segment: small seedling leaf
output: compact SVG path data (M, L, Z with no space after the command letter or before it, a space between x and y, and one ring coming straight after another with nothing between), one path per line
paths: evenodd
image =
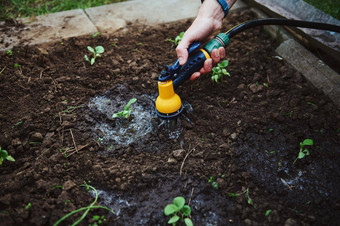
M91 53L95 53L95 51L91 46L87 46L87 48Z
M97 54L98 52L99 54L104 53L104 48L101 46L97 46L95 49Z
M269 216L269 214L273 211L269 209L269 211L268 209L265 213L265 216Z
M5 150L1 150L0 153L0 157L6 159L8 156L8 152Z
M185 204L185 199L182 197L178 197L174 198L174 199L173 203L179 208L177 209L182 209Z
M192 219L186 218L184 220L185 225L188 226L193 226L193 222L190 220Z
M90 62L90 61L87 55L84 56L84 57L86 61Z
M93 58L91 58L91 64L92 66L95 62L95 59Z
M298 158L301 159L305 157L305 153L301 152L299 152Z
M14 163L15 159L11 156L10 155L5 158L9 161L13 161Z
M190 206L186 205L184 205L182 209L183 215L185 216L189 216L191 212L191 210Z
M229 62L228 60L225 60L221 62L217 65L220 67L224 68L228 66Z
M164 213L167 217L168 216L178 211L180 209L174 204L168 204L164 209Z
M131 104L137 101L137 99L135 98L134 98L130 99L131 100L127 103L126 107L129 109Z
M315 144L314 143L312 139L305 139L302 144L305 146L308 145L310 146Z
M173 217L172 216L168 222L168 224L172 224L177 222L180 218L179 216L175 215Z

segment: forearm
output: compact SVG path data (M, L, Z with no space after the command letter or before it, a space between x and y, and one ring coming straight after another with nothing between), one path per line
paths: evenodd
M202 4L198 12L198 14L194 23L201 22L203 21L201 20L209 20L213 22L213 26L212 28L213 30L217 30L221 25L223 19L225 15L223 10L221 6L217 0L205 0ZM237 0L226 0L229 6L229 11L232 6L233 6L236 1Z

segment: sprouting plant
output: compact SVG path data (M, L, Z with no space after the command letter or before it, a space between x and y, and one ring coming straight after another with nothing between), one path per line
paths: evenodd
M128 103L125 105L123 110L119 112L112 115L112 118L116 118L118 117L128 119L130 116L133 109L130 109L131 104L132 104L138 100L135 98L131 98L133 99L130 99Z
M175 44L177 46L182 39L184 34L184 32L182 32L177 36L176 36L174 40L170 38L165 41L167 41L171 42Z
M104 206L95 206L96 203L98 198L98 194L97 190L93 187L87 184L84 184L79 186L84 186L88 190L92 189L95 193L95 199L89 206L80 208L69 213L64 216L55 223L54 226L59 225L62 221L66 219L72 215L82 211L85 211L81 217L75 222L71 225L76 225L80 223L87 215L88 213L91 209L100 208L105 209L113 213L115 213L111 209Z
M296 159L301 159L310 154L308 149L304 147L306 146L310 146L314 145L314 141L311 139L306 139L302 142L300 142L300 148L299 153L297 157L294 161L293 164L298 160Z
M249 195L249 188L245 190L244 191L244 195L247 201L247 203L251 205L256 209L256 207Z
M185 225L188 226L193 226L193 223L189 217L190 213L191 213L191 209L189 205L185 205L185 200L184 198L179 196L179 197L174 198L173 202L172 204L168 204L164 209L164 214L167 216L172 215L172 216L168 222L168 224L176 225L176 224L178 221L183 222L184 220Z
M13 67L16 69L21 67L21 65L17 63L15 63Z
M95 38L101 33L99 32L95 32L93 35L92 33L92 37Z
M29 210L32 205L30 202L25 206L25 210Z
M233 197L231 198L236 197L240 196L240 194L238 193L234 193L228 192L226 193L230 196L228 197Z
M93 219L94 223L90 224L92 226L97 226L104 223L107 219L106 219L104 215L100 216L98 215L94 215L92 219Z
M214 176L210 176L209 181L208 179L208 183L212 183L211 184L214 189L218 189L218 182L216 182L216 178Z
M12 156L8 155L8 152L0 147L0 165L1 167L4 160L12 161L14 162L15 160Z
M217 66L212 69L213 73L211 77L212 81L216 82L217 83L222 80L223 76L227 75L228 76L230 77L230 73L226 70L227 65L228 67L229 61L227 60L223 60L225 61L219 62Z
M101 57L101 54L104 53L104 48L101 46L96 46L94 50L92 47L88 46L87 45L87 49L93 54L93 58L91 58L91 61L87 55L84 56L84 57L86 61L90 62L91 66L92 65L94 64L97 57Z
M265 215L265 216L269 216L269 215L272 211L273 210L270 209L266 210Z
M7 50L6 53L7 55L12 56L13 55L13 51L11 50Z

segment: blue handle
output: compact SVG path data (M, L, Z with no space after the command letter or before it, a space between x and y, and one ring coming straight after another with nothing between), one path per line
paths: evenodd
M206 57L202 51L198 51L198 52L189 57L189 58L186 63L182 66L180 71L177 75L177 77L173 80L173 84L174 88L175 89L185 81L189 79L193 73L194 73L200 70L203 66L206 59Z

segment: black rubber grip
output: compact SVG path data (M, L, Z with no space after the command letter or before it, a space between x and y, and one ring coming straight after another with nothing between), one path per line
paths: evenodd
M202 51L203 50L201 50L196 53L192 54L187 61L181 68L180 72L173 81L173 83L174 89L175 89L185 81L189 79L193 73L194 73L200 70L203 66L206 59L206 57Z

